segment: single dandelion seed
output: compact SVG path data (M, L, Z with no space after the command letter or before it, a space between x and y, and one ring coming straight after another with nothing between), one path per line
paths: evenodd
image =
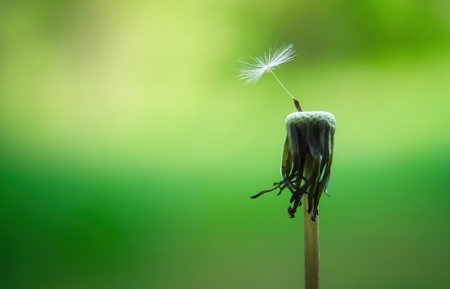
M289 95L292 99L296 100L291 94L284 86L274 73L275 68L280 65L287 62L293 60L296 55L294 55L295 52L293 44L287 44L289 45L284 45L279 48L270 48L268 53L264 53L264 57L249 57L256 62L252 63L242 61L238 61L243 64L243 67L239 69L241 74L239 74L240 80L246 80L246 84L255 83L261 78L263 74L270 72L275 78L278 82Z

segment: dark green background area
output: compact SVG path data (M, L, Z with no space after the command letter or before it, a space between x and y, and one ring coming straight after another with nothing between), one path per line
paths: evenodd
M236 78L239 61L261 55L276 43L295 43L296 59L277 68L276 74L306 110L332 111L337 121L334 159L328 197L320 199L321 266L322 288L447 288L450 284L450 231L449 227L450 135L448 131L450 100L450 5L445 1L262 1L170 1L134 1L114 4L104 1L6 1L0 2L0 288L234 288L303 288L303 246L302 217L288 219L289 192L268 194L254 201L248 197L280 181L279 166L285 135L284 118L295 109L289 97L269 74L254 85L245 86Z

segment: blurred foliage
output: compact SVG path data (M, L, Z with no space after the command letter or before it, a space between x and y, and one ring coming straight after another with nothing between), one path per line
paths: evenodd
M288 96L270 76L264 76L256 86L244 86L237 78L238 60L259 55L275 43L295 43L298 58L277 70L277 74L306 110L327 110L337 118L336 147L329 197L321 200L322 288L447 288L450 282L447 272L450 256L449 204L450 136L447 131L450 84L450 5L445 1L281 1L130 1L116 4L108 1L39 1L0 1L0 288L290 288L303 283L302 218L288 219L288 195L268 195L253 201L248 197L278 180L281 149L285 136L284 117L295 109Z
M450 6L446 1L406 1L400 0L376 1L357 1L353 0L333 1L329 0L316 2L283 0L280 6L275 8L271 1L264 1L259 3L262 14L261 21L256 24L253 18L247 18L246 25L244 29L249 26L256 30L255 25L260 28L261 22L269 32L265 32L270 39L286 39L297 44L298 52L308 61L323 61L332 58L352 57L364 55L385 54L407 50L420 51L431 46L448 45L450 40L450 21L447 16ZM246 13L253 13L255 2L246 7Z

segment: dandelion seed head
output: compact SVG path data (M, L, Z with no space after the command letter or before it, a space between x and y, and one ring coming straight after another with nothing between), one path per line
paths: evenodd
M242 61L238 61L244 66L238 70L240 70L240 74L238 76L242 80L246 80L245 84L256 83L261 77L265 73L271 72L278 66L286 62L293 60L296 55L294 55L295 51L293 48L293 44L287 44L289 45L284 45L279 48L275 48L275 46L273 50L270 48L268 53L264 53L264 56L256 57L249 57L256 63L250 63Z

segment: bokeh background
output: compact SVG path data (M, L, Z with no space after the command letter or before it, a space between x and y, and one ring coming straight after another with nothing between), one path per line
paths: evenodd
M450 190L450 128L450 2L442 0L330 1L252 1L248 0L88 1L0 1L0 288L206 288L303 288L303 247L302 218L288 219L288 191L277 198L275 192L253 201L248 197L278 181L281 150L285 136L284 118L295 109L289 97L269 74L254 85L245 86L237 77L240 60L260 55L276 43L295 43L296 59L277 69L277 75L306 110L330 110L338 120L329 198L321 199L321 288L446 288L450 286Z

